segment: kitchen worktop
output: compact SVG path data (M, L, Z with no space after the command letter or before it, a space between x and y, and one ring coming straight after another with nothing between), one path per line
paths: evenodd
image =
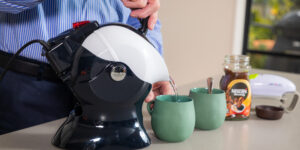
M191 137L185 141L180 143L167 143L159 140L155 137L150 124L150 117L144 108L143 110L145 127L152 140L152 145L144 150L222 150L296 150L300 150L300 104L298 104L293 112L284 114L283 119L273 121L260 119L256 117L255 112L252 112L249 120L245 121L226 121L218 130L206 131L196 129ZM58 128L65 119L61 119L36 126L21 130L0 136L0 149L7 150L55 150L59 149L51 145L51 139ZM251 73L270 73L279 75L287 78L294 82L299 89L300 85L300 75L296 74L254 69ZM180 93L187 95L190 88L202 86L206 84L205 80L189 84L179 87Z

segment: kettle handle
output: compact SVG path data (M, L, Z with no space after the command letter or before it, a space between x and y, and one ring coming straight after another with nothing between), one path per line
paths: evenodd
M150 17L146 17L148 18L140 19L139 19L141 26L138 30L142 35L146 36L148 29L148 22Z

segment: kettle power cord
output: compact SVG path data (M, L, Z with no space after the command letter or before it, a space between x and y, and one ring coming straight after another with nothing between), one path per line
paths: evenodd
M12 63L16 58L16 57L20 55L21 52L27 47L35 43L38 43L42 45L44 50L49 51L50 49L49 45L47 44L48 43L42 40L32 40L25 44L12 56L3 69L4 69L0 76L0 82L1 82L5 75L9 69L9 68Z

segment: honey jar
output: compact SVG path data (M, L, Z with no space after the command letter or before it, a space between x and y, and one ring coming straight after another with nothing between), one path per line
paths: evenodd
M251 89L248 76L250 71L251 67L249 63L249 56L241 55L227 55L229 56L225 56L224 65L223 63L224 67L225 74L221 79L220 84L220 88L226 92L226 101L227 107L226 120L244 120L248 119L250 115L251 103Z

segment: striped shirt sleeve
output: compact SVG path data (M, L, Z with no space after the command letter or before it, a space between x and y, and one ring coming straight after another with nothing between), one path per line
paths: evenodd
M0 13L9 13L16 14L21 12L27 9L33 8L34 7L43 1L44 0L0 0Z

